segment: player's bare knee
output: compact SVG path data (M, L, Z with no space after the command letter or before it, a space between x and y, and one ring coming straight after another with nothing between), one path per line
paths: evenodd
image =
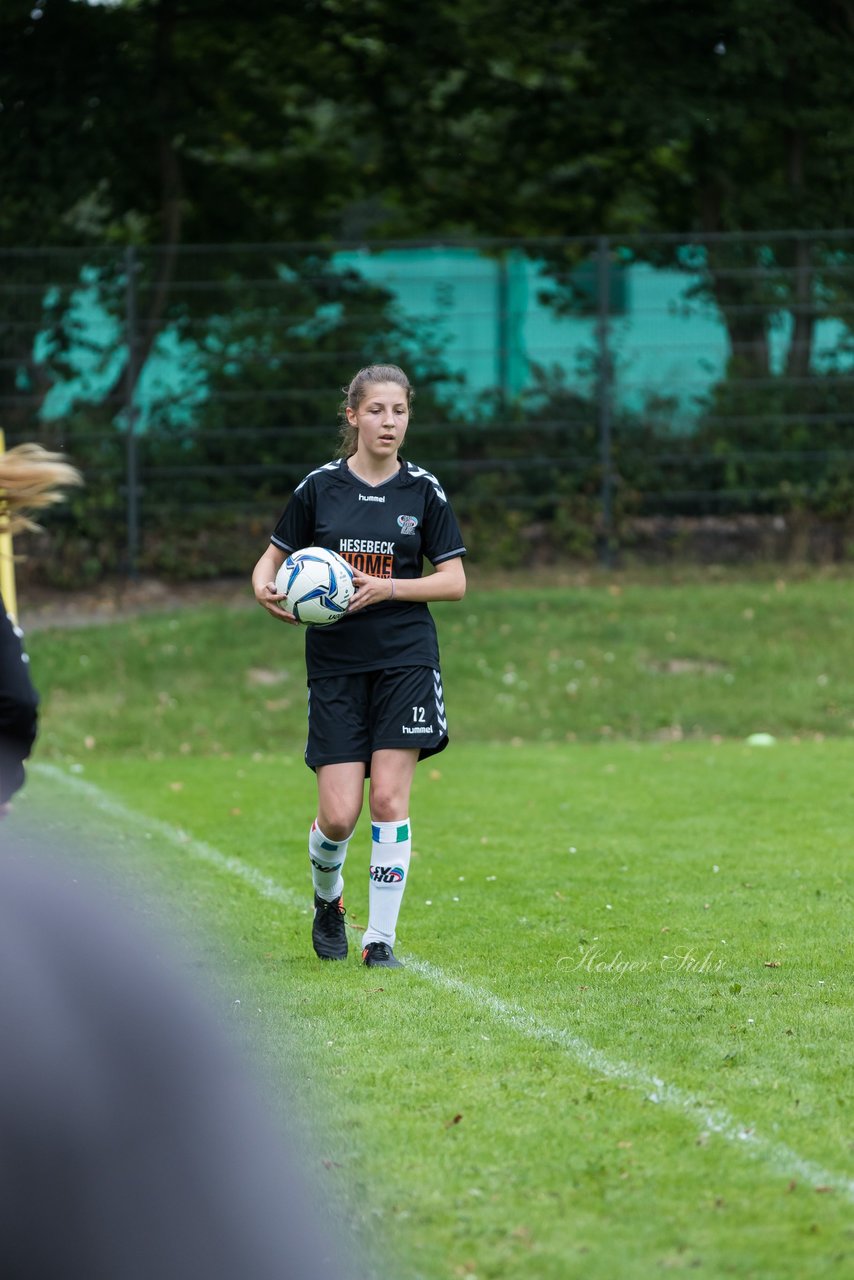
M328 839L337 842L348 839L354 830L358 815L353 815L345 811L336 811L321 811L318 817L318 825Z
M398 790L393 788L389 789L380 786L371 788L370 797L370 808L372 820L379 822L395 821L407 816L408 809L404 799Z

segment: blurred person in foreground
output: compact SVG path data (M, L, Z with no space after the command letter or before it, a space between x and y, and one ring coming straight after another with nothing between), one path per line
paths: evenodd
M6 849L0 872L0 1271L14 1280L292 1280L370 1274L365 1266L351 1273L334 1254L344 1254L343 1231L326 1196L311 1195L304 1162L287 1151L275 1117L267 1112L247 1070L195 996L155 954L152 938L138 931L129 909L109 899L61 849L62 864L47 856L37 837L34 848Z
M0 594L0 818L8 813L10 799L24 783L24 762L29 756L37 731L38 697L30 676L27 656L22 647L22 632L7 610ZM47 507L63 500L62 490L81 482L80 474L58 454L48 452L36 444L27 443L0 454L0 533L14 534L25 529L33 530L38 527L29 517L30 512Z
M202 1006L160 959L153 939L137 932L128 910L105 896L79 866L70 847L47 835L23 838L12 820L4 826L0 878L0 1271L14 1280L312 1280L332 1274L343 1280L350 1274L332 1254L345 1254L341 1226L325 1199L317 1210L308 1181L239 1060ZM25 778L23 767L36 735L38 701L17 627L0 601L0 817ZM28 443L0 456L0 532L34 527L27 513L61 500L60 490L81 479L61 457Z

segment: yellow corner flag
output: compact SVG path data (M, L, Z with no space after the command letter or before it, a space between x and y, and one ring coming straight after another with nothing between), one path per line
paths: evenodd
M15 623L17 620L17 607L12 537L10 530L10 521L3 489L0 487L0 592L7 612ZM0 427L0 460L5 454L5 435Z

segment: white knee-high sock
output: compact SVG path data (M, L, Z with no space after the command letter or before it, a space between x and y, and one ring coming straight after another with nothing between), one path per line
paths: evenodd
M396 937L396 925L408 876L411 853L411 830L409 818L391 822L373 822L369 892L369 924L363 936L363 946L370 942L381 941L393 947Z
M346 855L350 836L341 841L334 841L325 836L315 820L311 828L309 838L309 856L311 864L314 890L319 897L327 901L332 901L340 896L343 891L344 881L341 872Z

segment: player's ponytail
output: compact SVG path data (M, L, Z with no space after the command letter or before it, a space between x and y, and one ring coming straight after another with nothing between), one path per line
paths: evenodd
M65 461L62 454L49 452L36 443L24 443L0 455L0 532L16 533L23 529L34 529L38 527L29 517L27 513L61 502L64 496L60 490L82 483L80 473Z
M346 409L356 410L367 396L369 386L386 382L394 383L401 387L406 393L407 406L411 413L415 393L407 376L401 368L395 365L376 364L363 368L354 376L349 385L342 388L344 398L339 407L340 431L338 457L348 458L356 452L358 445L358 429L351 425L347 417Z

